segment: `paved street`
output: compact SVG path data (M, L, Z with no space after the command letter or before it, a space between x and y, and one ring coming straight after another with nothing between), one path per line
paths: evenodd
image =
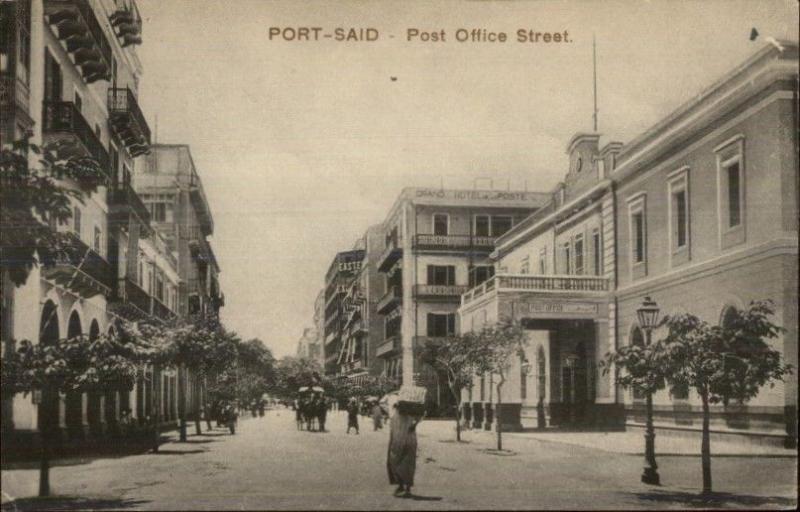
M503 454L492 450L493 436L484 432L468 432L462 445L452 442L452 422L428 421L420 426L417 480L412 499L394 498L386 477L385 456L388 431L373 432L363 417L361 435L346 435L344 414L333 413L327 434L295 430L292 410L269 411L266 417L242 420L236 436L231 437L220 428L201 436L191 436L188 443L171 442L162 446L161 453L76 461L64 461L51 471L53 493L71 498L52 500L52 506L146 509L347 509L626 508L733 507L788 508L795 503L796 458L716 457L713 462L716 500L708 504L697 499L701 463L696 456L659 457L663 486L655 489L639 483L640 457L539 440L523 435L507 435ZM8 503L8 496L34 496L37 478L35 469L3 471L4 510L24 509L43 505L35 500L24 499Z

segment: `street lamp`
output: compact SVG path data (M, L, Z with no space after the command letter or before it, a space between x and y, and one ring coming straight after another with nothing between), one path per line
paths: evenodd
M653 413L652 390L648 389L646 393L646 420L645 443L645 460L647 465L645 466L640 480L645 484L660 485L660 479L657 468L654 445L655 435L653 423ZM657 323L659 313L659 309L655 301L647 296L640 307L636 310L640 328L645 332L645 344L649 347L651 343L651 333Z

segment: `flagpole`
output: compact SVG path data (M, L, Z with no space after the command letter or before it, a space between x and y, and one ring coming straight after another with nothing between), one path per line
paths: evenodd
M597 96L597 77L596 54L596 41L594 33L593 36L593 108L593 129L596 134L598 130L598 119Z

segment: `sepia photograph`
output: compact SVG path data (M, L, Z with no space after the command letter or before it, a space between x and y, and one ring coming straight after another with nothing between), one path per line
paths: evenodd
M799 2L790 0L0 0L0 216L1 508L3 512L103 510L795 510L798 505L798 243L800 193Z

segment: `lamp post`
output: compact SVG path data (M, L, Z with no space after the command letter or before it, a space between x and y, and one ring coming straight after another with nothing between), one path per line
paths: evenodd
M646 420L645 443L645 459L646 465L640 480L645 484L660 485L660 479L657 469L658 467L655 458L655 452L654 445L655 435L653 423L653 413L652 390L648 389L646 393ZM645 343L648 348L651 344L651 334L653 329L657 323L659 313L659 309L655 301L647 296L640 307L636 310L639 324L645 335Z

